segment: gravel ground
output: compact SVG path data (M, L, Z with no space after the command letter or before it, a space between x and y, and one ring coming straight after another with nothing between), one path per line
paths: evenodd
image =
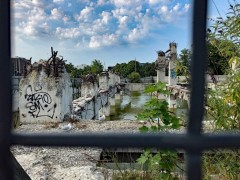
M111 170L105 169L96 165L101 156L102 149L98 148L70 147L41 147L13 146L11 149L15 157L24 169L33 180L58 180L62 179L67 180L73 180L77 179L82 180L98 180L113 179L111 178L113 171ZM71 133L80 133L84 132L86 133L95 132L99 133L103 132L122 133L134 133L139 132L139 127L141 127L143 122L135 121L117 120L119 121L107 121L101 122L92 120L88 120L74 121L70 120L63 123L56 123L34 124L23 124L14 130L18 133L60 133L64 132ZM178 133L179 131L170 131Z
M11 150L20 164L21 164L24 169L33 180L43 180L74 179L78 179L82 180L89 179L111 179L112 172L103 168L96 167L97 162L100 158L100 155L103 149L97 148L69 147L35 147L17 146L13 146ZM123 133L127 132L131 133L138 132L138 128L142 125L137 121L107 121L99 123L99 121L87 120L85 121L75 122L71 122L70 130L66 131L69 133L84 132L118 132ZM64 132L69 122L65 122L63 123L57 123L35 124L24 124L18 127L15 131L19 133L46 133L44 132L53 133L59 133Z

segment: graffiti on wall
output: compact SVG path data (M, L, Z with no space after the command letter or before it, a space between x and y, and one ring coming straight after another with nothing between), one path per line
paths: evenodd
M33 89L31 85L28 85L28 86L26 90L25 96L24 96L27 102L26 107L28 109L28 113L34 118L45 116L52 118L53 118L57 104L53 102L51 96L46 92L42 92L42 87L40 86L36 86L33 91Z
M177 77L176 74L176 73L174 69L171 69L170 72L170 76L173 80L174 79Z

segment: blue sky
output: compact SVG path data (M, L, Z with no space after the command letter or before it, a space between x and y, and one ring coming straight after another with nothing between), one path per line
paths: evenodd
M63 58L75 65L86 64L90 64L92 60L97 59L101 61L106 67L125 62L135 58L140 62L152 62L156 60L157 55L155 51L168 49L168 44L173 41L178 44L178 51L184 48L189 48L191 44L192 0L91 0L12 0L12 56L16 56L28 58L32 57L34 62L40 59L47 59L51 56L50 47L53 46L54 50L58 50L58 55L65 57ZM222 16L227 12L228 0L214 0ZM213 0L210 0L210 10L209 17L214 18L219 16L213 4Z

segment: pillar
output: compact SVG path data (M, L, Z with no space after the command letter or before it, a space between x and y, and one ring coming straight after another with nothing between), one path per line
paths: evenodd
M177 84L177 76L175 70L175 64L174 64L177 58L177 47L176 43L171 43L169 44L170 54L169 66L168 71L169 69L168 84L169 86L173 86ZM168 99L169 107L170 108L176 108L176 103L177 105L175 97L172 95L170 95Z

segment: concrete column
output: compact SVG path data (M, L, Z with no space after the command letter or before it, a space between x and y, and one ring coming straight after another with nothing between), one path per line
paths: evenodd
M177 49L176 51L177 46L176 43L170 43L170 54L169 69L169 73L168 84L169 86L176 85L177 83L177 76L175 70L175 66L174 62L176 61L177 57Z
M175 63L174 65L176 58L177 60L177 49L176 51L177 46L176 43L171 43L169 44L170 54L169 69L168 84L169 86L173 86L177 84L177 76L175 70ZM176 98L175 100L174 96L170 95L168 99L169 107L170 108L176 108Z
M103 106L101 110L100 111L106 116L110 116L110 105L109 104L104 106Z
M98 89L97 81L96 81L95 77L91 76L93 75L87 75L89 76L85 76L83 79L83 81L81 85L81 97L92 97L97 95Z
M165 54L163 51L157 51L158 57L156 61L155 60L155 65L157 73L157 82L162 81L160 82L165 82L165 63L166 59Z
M165 82L165 68L161 68L163 69L158 69L157 72L157 84L159 81L164 82Z
M108 72L103 72L99 74L99 89L102 90L108 90L109 88L109 76Z
M121 100L121 95L122 94L118 93L116 94L115 95L115 99L117 100Z
M110 104L111 106L115 106L116 105L115 98L110 97Z

